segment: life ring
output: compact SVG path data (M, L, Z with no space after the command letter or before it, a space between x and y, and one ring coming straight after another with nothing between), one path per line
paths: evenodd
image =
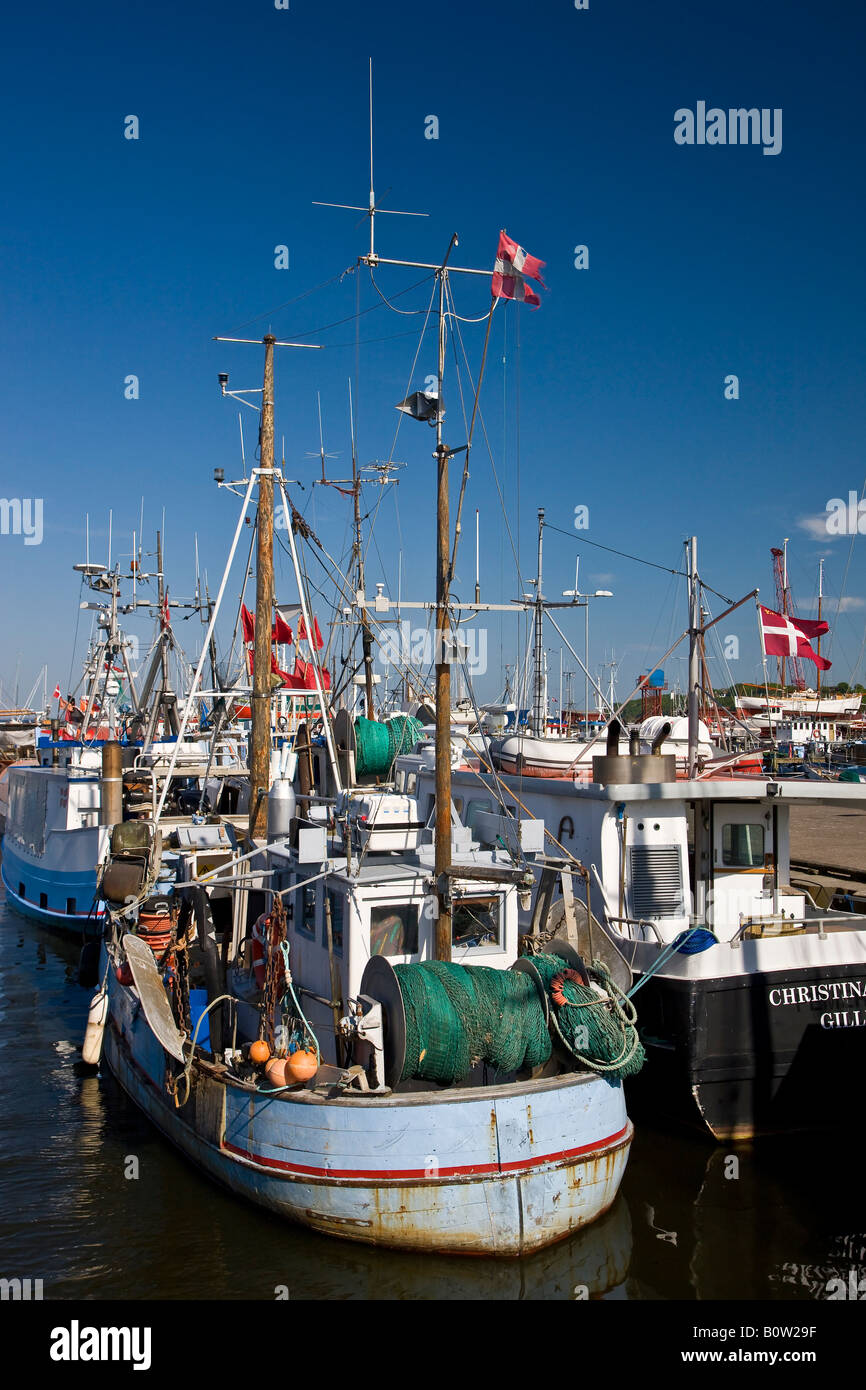
M251 937L252 941L252 965L257 986L261 989L265 987L267 968L267 936L270 920L267 914L261 914L253 925Z
M552 1001L561 1007L566 1005L579 1006L565 996L564 991L564 984L568 980L585 987L588 983L588 979L573 969L566 969L552 978L550 989L550 994Z

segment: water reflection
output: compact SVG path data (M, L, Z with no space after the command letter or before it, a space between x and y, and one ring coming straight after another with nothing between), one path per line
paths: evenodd
M566 1241L518 1262L382 1251L306 1232L225 1192L180 1157L128 1100L110 1075L94 1076L79 1063L90 993L77 986L78 944L15 918L0 904L0 1055L4 1064L5 1125L0 1130L0 1240L6 1277L43 1278L46 1298L248 1298L341 1299L810 1299L826 1296L830 1279L866 1275L864 1202L853 1153L830 1151L824 1139L805 1137L742 1148L719 1149L699 1134L639 1129L619 1199L603 1220Z

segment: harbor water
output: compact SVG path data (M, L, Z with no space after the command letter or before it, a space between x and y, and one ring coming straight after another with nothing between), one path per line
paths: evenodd
M44 1299L411 1299L827 1300L837 1284L866 1276L866 1202L857 1145L828 1144L827 1137L806 1133L749 1147L718 1147L701 1135L640 1125L621 1192L611 1212L588 1230L522 1261L393 1253L317 1236L236 1199L199 1174L160 1137L108 1075L83 1068L80 1053L90 995L77 984L78 943L15 916L0 898L0 1058L5 1121L0 1130L0 1276L41 1281ZM852 1118L856 1113L859 1078L852 1078Z

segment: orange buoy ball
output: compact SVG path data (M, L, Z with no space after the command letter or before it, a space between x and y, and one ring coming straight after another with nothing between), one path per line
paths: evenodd
M305 1082L314 1076L318 1069L319 1063L315 1052L299 1048L286 1059L285 1071L287 1083L294 1082Z
M275 1088L287 1085L286 1072L286 1058L273 1058L267 1062L265 1069L265 1076L269 1083Z
M115 976L119 983L127 987L133 984L133 976L129 963L125 962L115 969Z
M267 1062L271 1055L269 1045L263 1040L257 1040L251 1044L249 1052L250 1061L259 1064Z

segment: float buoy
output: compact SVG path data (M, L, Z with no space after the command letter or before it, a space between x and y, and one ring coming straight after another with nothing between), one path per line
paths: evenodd
M259 1039L252 1043L249 1050L249 1056L251 1061L256 1064L266 1063L270 1057L270 1046L263 1040Z
M285 1069L286 1082L303 1082L312 1078L318 1070L319 1061L315 1052L299 1049L286 1058Z
M108 995L105 987L95 991L89 1008L88 1019L82 1050L82 1058L85 1064L92 1066L98 1066L101 1054L108 1009Z
M270 1084L276 1088L284 1087L287 1083L286 1072L286 1058L275 1058L268 1061L265 1068L265 1075Z
M564 993L564 986L566 979L585 987L589 981L573 969L568 969L557 974L552 978L550 986L550 995L553 1002L560 1006L571 1005L575 1002L568 999Z

